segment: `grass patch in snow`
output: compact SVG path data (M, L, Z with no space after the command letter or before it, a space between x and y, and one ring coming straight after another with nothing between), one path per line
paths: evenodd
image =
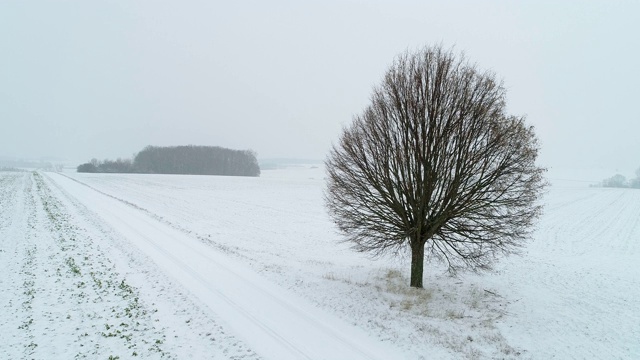
M48 236L38 242L39 247L28 248L25 258L25 272L34 271L35 281L50 281L51 276L55 277L56 287L44 287L48 293L34 294L34 286L25 281L25 294L31 293L24 305L30 306L31 302L54 296L59 298L54 311L46 310L50 321L54 321L78 343L75 358L93 358L111 353L110 358L116 358L133 356L173 358L162 346L165 336L162 330L155 328L154 323L159 320L153 316L156 310L149 310L149 305L140 300L138 292L114 269L113 264L98 251L94 250L92 239L73 223L63 204L53 195L41 175L35 172L32 176L34 183L34 208L42 210L39 222L37 218L30 219L33 224L33 228L40 227L48 228ZM32 266L35 250L51 253L46 258L48 262L39 267ZM23 330L29 332L33 319L28 317ZM35 347L29 343L27 353L37 355ZM50 277L46 268L56 268ZM102 322L102 329L95 326ZM66 267L68 271L59 271ZM33 299L39 295L41 299Z
M386 294L390 300L390 307L413 313L422 316L427 316L429 313L429 304L433 295L431 288L416 288L408 286L408 280L398 269L387 269L379 279L378 284L374 286L378 291Z
M475 359L490 358L519 358L520 352L509 345L495 325L495 321L501 318L505 313L506 302L496 292L482 288L476 283L447 275L425 275L425 288L413 288L409 286L409 276L397 268L383 268L374 275L368 275L352 267L348 272L329 271L321 277L340 286L332 286L340 295L335 295L336 304L341 302L346 310L344 315L349 316L361 326L380 333L381 339L394 341L398 338L410 339L404 343L431 343L440 348L448 349L449 354L435 357ZM367 304L356 308L356 299L367 299Z

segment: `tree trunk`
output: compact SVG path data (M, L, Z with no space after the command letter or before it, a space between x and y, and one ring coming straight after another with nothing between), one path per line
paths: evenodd
M413 242L411 247L412 255L411 268L411 272L410 287L423 288L423 275L424 253L424 243L418 240Z

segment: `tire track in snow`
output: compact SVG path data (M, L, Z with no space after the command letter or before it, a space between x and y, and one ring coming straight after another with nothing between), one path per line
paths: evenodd
M150 217L147 211L127 202L96 190L76 180L56 175L54 180L87 207L92 209L155 260L157 264L175 277L186 287L207 304L259 353L266 358L281 359L376 359L403 358L397 354L391 355L388 349L369 339L359 330L321 311L282 289L267 283L254 273L173 228ZM212 280L208 280L211 275L218 275Z
M258 326L264 330L276 340L288 347L301 356L306 359L312 359L301 350L281 336L275 331L268 326L262 323L258 319L216 288L212 287L206 279L200 273L187 263L169 252L160 246L147 236L128 223L123 222L123 225L127 227L133 232L137 234L149 245L169 259L176 265L185 272L189 274L200 282L200 284L223 300L243 315L249 318ZM241 279L243 279L232 271L229 272ZM209 258L210 261L216 261L214 260Z
M294 344L284 338L273 329L260 321L257 317L243 308L219 290L211 286L207 280L189 264L175 256L156 244L153 240L129 224L125 224L129 229L135 232L145 240L150 245L167 257L171 259L174 263L197 279L210 291L215 293L226 302L244 315L251 319L255 324L266 331L278 341L289 347L305 359L313 359ZM344 345L352 348L366 359L377 359L373 355L360 347L356 347L351 344L344 338L333 333L331 329L324 324L309 316L305 313L294 307L290 307L280 299L269 292L260 287L255 287L263 295L281 303L297 315L304 318L308 321L330 333L336 341L338 341ZM234 276L239 281L247 281L244 277L231 269L224 269ZM203 253L198 253L211 262L215 263L217 260ZM187 244L184 245L197 253L197 250Z

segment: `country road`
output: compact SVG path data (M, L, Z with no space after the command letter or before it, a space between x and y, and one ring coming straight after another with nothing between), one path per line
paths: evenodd
M370 338L360 330L335 317L320 310L294 294L267 281L247 267L180 231L155 219L143 211L122 201L103 194L78 181L59 174L50 173L45 175L63 191L100 217L106 223L149 257L160 268L218 315L228 329L265 359L402 359L402 355Z

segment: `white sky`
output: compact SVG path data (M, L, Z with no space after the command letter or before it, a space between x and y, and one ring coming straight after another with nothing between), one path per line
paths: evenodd
M611 168L629 175L640 165L640 117L638 109L640 74L640 1L456 1L432 3L421 1L83 1L41 1L1 0L0 9L0 156L31 158L54 157L80 161L131 156L147 145L213 145L256 150L260 158L283 157L323 159L345 125L366 106L372 89L396 55L402 51L436 43L462 51L481 68L494 70L507 86L510 113L527 116L529 123L535 126L542 145L541 163L552 168Z

